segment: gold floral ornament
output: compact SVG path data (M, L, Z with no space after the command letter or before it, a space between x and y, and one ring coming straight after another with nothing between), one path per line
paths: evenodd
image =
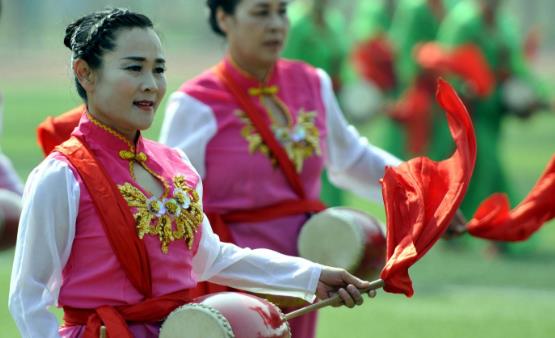
M120 192L130 207L135 208L134 217L139 238L143 239L145 235L156 235L160 238L162 252L166 254L170 243L176 240L184 239L189 249L192 249L196 232L203 220L203 213L197 192L186 184L184 177L180 176L176 176L173 180L173 193L167 197L152 197L148 198L137 188L129 183L118 186Z
M292 127L272 125L272 130L276 138L284 148L288 156L295 166L297 172L301 172L305 160L314 154L319 155L321 154L319 139L319 131L315 125L316 112L307 112L300 110L297 121ZM270 158L273 166L277 166L277 159L271 153L269 147L263 142L262 138L244 111L237 111L236 114L245 125L241 131L242 137L246 139L249 145L249 153L259 152Z

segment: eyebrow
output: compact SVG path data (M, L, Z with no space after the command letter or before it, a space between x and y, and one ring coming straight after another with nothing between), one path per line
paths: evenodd
M142 62L146 61L146 58L144 57L133 56L129 56L127 57L123 57L122 60L128 60ZM161 63L165 64L165 59L161 58L156 58L155 61L155 63Z

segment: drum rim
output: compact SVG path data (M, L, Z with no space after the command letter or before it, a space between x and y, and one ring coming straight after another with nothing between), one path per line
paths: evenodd
M199 303L187 303L177 308L170 313L166 318L162 324L160 330L160 335L164 328L166 322L176 311L184 309L200 309L204 312L215 316L222 324L225 334L227 338L236 338L230 323L226 317L218 310L211 306Z

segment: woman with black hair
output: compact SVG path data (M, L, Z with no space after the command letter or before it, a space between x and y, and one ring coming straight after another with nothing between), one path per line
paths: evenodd
M9 307L23 337L98 337L102 324L110 337L157 337L161 322L172 310L192 299L191 289L200 281L207 280L242 289L263 291L270 294L296 296L312 302L315 296L326 298L336 290L347 306L363 302L358 289L369 285L343 270L322 266L299 258L289 257L267 250L251 250L220 242L203 213L201 179L184 154L142 137L141 131L150 127L156 110L165 92L165 61L159 38L146 16L121 9L109 9L84 16L67 27L64 43L72 52L72 66L78 91L87 108L71 138L58 147L31 173L24 192L22 217L11 279ZM59 329L56 317L47 310L54 304L64 308L64 323Z
M319 200L321 174L324 167L328 170L331 182L372 200L381 201L380 181L386 165L395 166L400 162L397 158L371 145L351 126L347 124L337 104L328 74L304 63L282 59L280 54L289 29L286 0L208 0L207 4L210 11L209 23L215 33L224 36L228 43L227 54L221 63L185 84L171 96L165 115L160 139L162 143L184 150L203 179L205 209L215 231L222 240L230 241L242 247L267 248L290 255L297 255L297 239L300 230L311 214L326 208ZM290 321L293 337L311 338L315 333L315 313ZM207 286L203 292L213 292L214 288ZM331 251L334 243L329 243Z

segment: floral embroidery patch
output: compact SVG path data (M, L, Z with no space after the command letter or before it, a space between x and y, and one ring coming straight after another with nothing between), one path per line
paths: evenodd
M279 126L272 125L272 130L276 138L284 148L288 156L295 166L297 172L301 172L306 159L314 154L319 155L321 154L319 139L319 130L315 127L316 112L310 112L300 111L296 122L293 127ZM245 125L241 130L241 134L247 141L249 145L249 153L259 152L268 157L271 161L273 166L277 166L277 159L272 155L269 148L264 142L249 118L243 111L236 111L237 115Z
M152 197L148 198L137 188L130 183L126 183L118 186L120 192L130 207L135 209L134 217L136 222L137 234L141 240L146 235L156 235L160 238L162 252L167 254L169 244L174 241L184 239L189 249L191 249L193 245L195 234L203 220L203 214L201 205L198 194L195 190L186 184L184 177L180 176L176 176L173 180L173 193L168 197Z

